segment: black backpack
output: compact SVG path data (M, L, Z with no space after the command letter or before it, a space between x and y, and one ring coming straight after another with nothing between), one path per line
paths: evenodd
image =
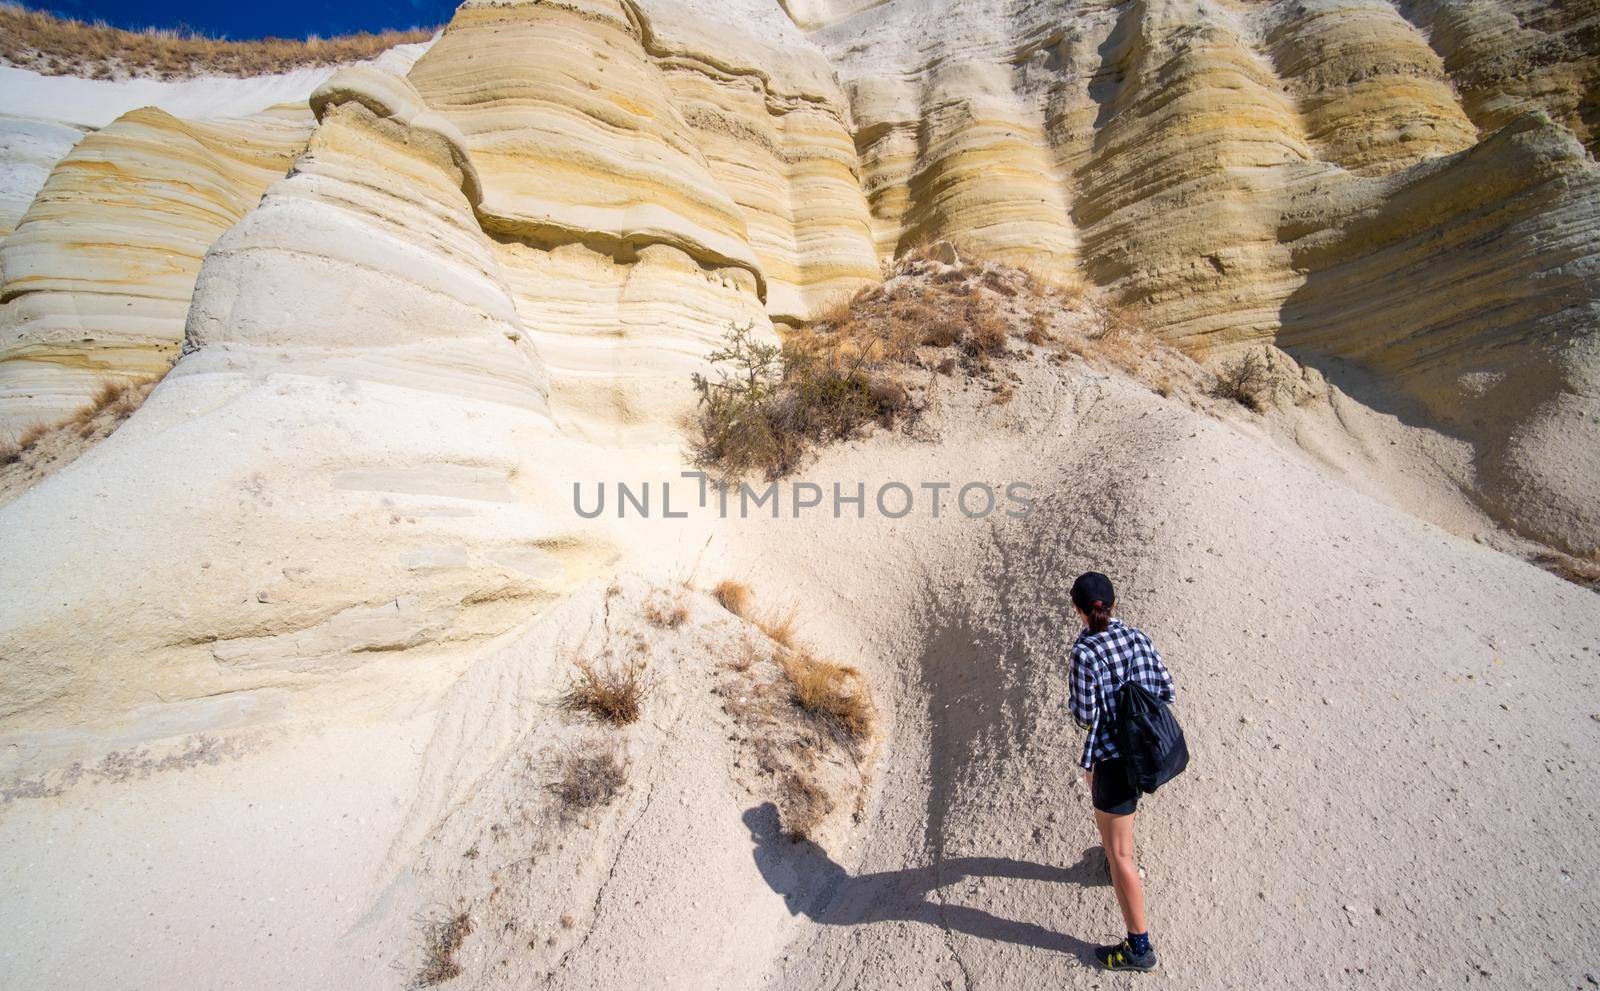
M1167 704L1143 686L1129 679L1116 690L1116 716L1113 739L1126 764L1132 785L1142 793L1151 793L1186 769L1189 756L1183 733Z

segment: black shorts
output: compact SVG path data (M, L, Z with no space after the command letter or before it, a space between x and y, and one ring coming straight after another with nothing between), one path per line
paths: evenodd
M1141 793L1134 786L1124 759L1119 757L1096 761L1093 769L1092 804L1096 810L1113 815L1126 815L1134 813Z

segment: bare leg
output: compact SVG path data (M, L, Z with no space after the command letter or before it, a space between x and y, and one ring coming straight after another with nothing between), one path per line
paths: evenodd
M1134 858L1133 815L1112 815L1095 809L1094 815L1108 862L1113 885L1129 933L1148 932L1141 881Z

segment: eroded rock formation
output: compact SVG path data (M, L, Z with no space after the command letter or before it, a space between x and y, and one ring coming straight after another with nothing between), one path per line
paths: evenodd
M1363 399L1471 443L1475 461L1461 483L1490 515L1527 536L1583 554L1600 547L1600 173L1594 161L1597 8L1595 3L1139 0L1124 3L820 2L468 2L407 78L360 69L327 84L306 107L219 122L139 109L87 137L59 162L0 251L0 431L67 414L105 380L175 370L123 431L0 513L9 548L0 575L9 588L85 588L94 607L16 594L4 602L12 712L59 702L81 684L121 691L93 657L114 632L133 650L170 650L191 693L247 669L335 668L359 652L498 633L516 612L493 604L546 597L608 549L560 531L550 466L675 452L689 379L731 324L794 324L878 278L881 263L935 237L1107 290L1154 332L1214 365L1271 342L1330 375L1353 363L1382 385ZM89 517L136 537L85 587ZM175 609L181 574L202 564L237 570L235 583ZM392 528L431 518L404 540Z

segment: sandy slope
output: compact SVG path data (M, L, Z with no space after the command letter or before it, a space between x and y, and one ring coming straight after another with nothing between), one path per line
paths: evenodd
M1593 595L1390 510L1228 427L1145 401L1108 382L1103 393L1045 390L1017 415L1046 429L1037 476L1049 494L1036 519L975 535L964 549L912 532L881 541L864 590L844 546L831 555L810 541L774 541L766 567L774 574L829 563L845 588L817 611L839 610L904 691L880 804L852 881L819 893L788 959L773 966L784 987L1090 987L1103 979L1079 964L1085 944L1115 936L1118 926L1081 785L1070 768L1080 742L1063 707L1066 590L1076 573L1094 565L1121 579L1127 618L1150 631L1172 666L1195 759L1188 776L1149 802L1142 830L1151 914L1171 978L1191 987L1454 986L1481 979L1505 988L1574 984L1595 967L1593 815L1595 654L1600 608ZM976 429L966 443L947 435L942 460L998 475L1027 471L1028 443L997 453L991 432ZM879 592L893 576L913 597L886 609ZM830 462L842 474L867 468L864 450ZM999 857L1014 863L965 872L962 857ZM928 869L943 886L929 894L925 879L883 873ZM1065 868L1056 879L1006 877ZM773 852L806 864L811 851ZM1412 954L1417 939L1439 952Z
M1064 710L1065 590L1080 569L1099 566L1120 580L1127 618L1150 631L1173 669L1195 760L1190 773L1150 801L1140 825L1151 913L1168 980L1195 987L1546 987L1575 985L1597 969L1595 674L1600 598L1502 554L1401 513L1272 442L1241 412L1217 419L1114 376L1038 363L1009 405L990 405L987 392L946 390L933 444L884 435L829 452L806 476L817 481L1029 481L1041 499L1028 521L965 521L947 505L942 518L650 522L677 528L614 602L601 580L536 622L454 662L467 672L441 700L389 690L362 714L307 719L307 700L262 708L207 743L125 743L78 774L6 782L17 797L0 808L0 872L13 881L0 910L6 987L404 986L418 970L428 922L462 910L476 919L454 987L1105 987L1081 953L1118 930L1075 761L1080 740ZM727 574L748 580L769 607L795 603L806 638L869 672L884 715L860 824L842 806L809 844L777 837L765 789L715 688L742 625L695 591L682 629L658 630L639 618L652 587L710 583ZM552 816L538 759L562 741L598 731L549 708L576 645L590 641L600 616L645 644L661 686L642 723L623 732L632 781L615 804L576 824ZM1275 432L1326 431L1331 411L1313 406L1278 415ZM1429 473L1382 449L1372 474L1428 485Z

